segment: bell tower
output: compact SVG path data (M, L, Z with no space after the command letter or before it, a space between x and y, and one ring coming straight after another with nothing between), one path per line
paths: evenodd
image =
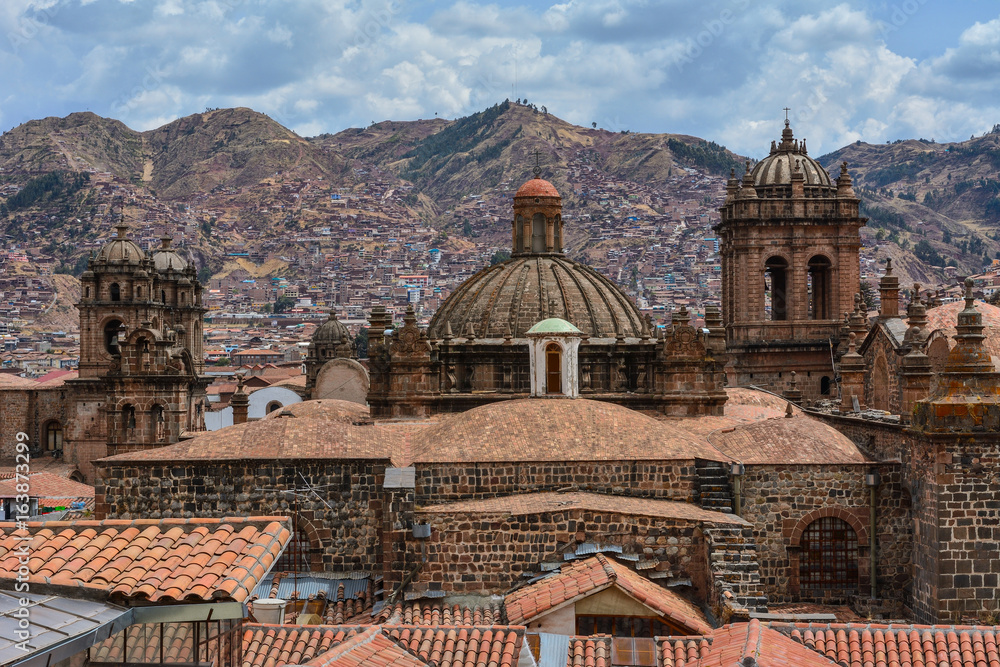
M807 155L806 140L796 140L787 118L780 143L772 142L769 155L752 168L748 160L742 180L731 173L719 224L715 228L720 238L723 296L723 316L736 384L760 386L779 393L787 381L787 373L794 370L805 398L838 397L834 359L844 315L851 310L854 293L859 289L859 229L867 220L859 216L859 204L844 162L835 183L823 167Z
M558 191L547 181L540 178L541 170L537 165L534 169L534 178L524 183L515 195L513 207L514 217L512 227L512 256L533 255L563 255L563 225L561 216L562 202Z

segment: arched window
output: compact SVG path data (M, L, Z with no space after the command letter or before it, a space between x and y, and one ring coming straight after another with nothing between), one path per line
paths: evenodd
M104 326L104 340L106 351L110 354L116 356L120 354L119 336L122 323L120 320L111 320Z
M150 426L152 430L151 436L154 442L162 442L166 439L164 411L161 405L156 404L151 407L150 414Z
M765 263L765 305L769 299L770 311L770 320L777 321L787 320L787 305L786 301L787 289L787 276L788 262L782 257L772 257Z
M88 298L88 300L91 296L91 289L88 285L85 290L85 298Z
M535 213L532 219L532 241L531 250L536 253L545 252L546 248L545 229L545 216L541 213Z
M551 394L563 394L562 381L562 352L560 346L555 343L549 343L546 347L545 355L546 371L546 393Z
M45 428L46 450L52 452L63 450L63 430L61 424L56 421L52 421L47 424Z
M135 407L130 404L125 404L122 409L122 424L125 429L136 429Z
M137 285L136 290L136 295L137 299L142 297L142 287Z
M830 295L831 264L829 259L821 255L816 255L809 260L808 279L809 305L809 318L814 319L824 320L831 318Z
M166 297L165 290L161 290L161 302L165 304L166 304Z
M822 376L820 383L820 393L825 396L830 395L831 389L831 379L827 376Z
M513 249L515 252L519 252L523 251L524 238L524 221L522 215L517 215L515 219L514 228L514 242Z
M120 286L116 283L112 283L109 288L110 298L111 301L117 302L121 300L121 293Z
M277 401L272 401L267 404L266 409L266 413L270 413L277 410L281 409L283 406L281 402Z
M827 515L813 522L802 532L799 580L802 591L821 594L826 591L836 591L842 594L858 592L858 538L853 528L845 520Z

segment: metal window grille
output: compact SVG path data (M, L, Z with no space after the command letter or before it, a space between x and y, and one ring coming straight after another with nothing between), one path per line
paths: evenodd
M801 541L800 578L800 585L803 590L814 591L829 591L858 592L858 541L856 533L850 525L842 519L834 517L824 517L810 524L803 533Z

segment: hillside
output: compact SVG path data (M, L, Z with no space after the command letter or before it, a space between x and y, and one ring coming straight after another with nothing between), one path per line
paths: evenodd
M373 160L381 167L414 184L415 188L445 209L454 206L466 195L478 195L504 184L508 187L529 177L537 159L545 175L564 195L564 201L571 206L579 203L567 181L570 162L584 151L592 167L616 178L642 183L666 182L675 167L697 167L721 175L742 164L739 158L716 144L685 135L620 132L576 126L534 107L507 101L455 121L382 122L363 130L352 129L322 138L323 145L335 146L349 156Z
M874 243L884 239L883 252L898 261L903 274L921 282L945 280L941 267L949 264L957 267L959 274L977 272L1000 251L1000 133L994 132L962 142L940 144L922 139L883 144L855 143L818 159L831 173L843 161L848 162L856 190L862 201L862 213L870 218L866 233Z

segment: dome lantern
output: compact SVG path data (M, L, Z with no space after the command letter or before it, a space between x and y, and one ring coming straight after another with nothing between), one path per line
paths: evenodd
M563 251L563 233L561 213L561 197L553 185L540 177L541 168L536 165L533 178L524 183L518 190L514 197L512 229L512 256L547 254L561 255Z

